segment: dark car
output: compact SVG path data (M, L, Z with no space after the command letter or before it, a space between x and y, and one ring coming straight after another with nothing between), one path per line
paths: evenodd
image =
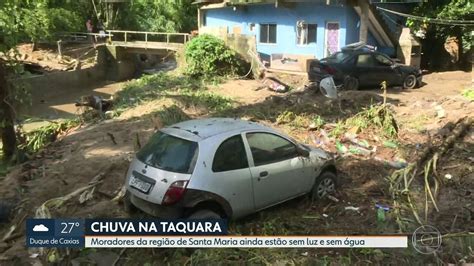
M309 82L314 82L319 84L322 78L332 75L337 85L343 85L344 89L355 90L361 87L380 86L381 82L386 81L388 86L401 86L406 89L412 89L421 85L422 79L422 72L417 68L397 63L386 55L378 52L365 49L351 50L343 50L321 60L315 60L311 62L308 74Z

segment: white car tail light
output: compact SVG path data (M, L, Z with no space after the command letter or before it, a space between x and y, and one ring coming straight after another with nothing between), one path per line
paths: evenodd
M171 205L177 202L181 199L184 194L185 190L186 192L186 187L188 183L188 181L177 181L173 183L172 183L166 192L163 199L162 204L163 205Z

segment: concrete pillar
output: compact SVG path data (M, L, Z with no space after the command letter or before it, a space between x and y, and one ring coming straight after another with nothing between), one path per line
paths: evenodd
M359 6L361 10L360 19L360 24L359 41L362 42L367 43L368 39L368 35L369 19L369 5L368 0L358 0L358 6Z
M202 12L201 8L198 8L197 12L199 13L197 14L198 20L198 30L201 29L203 21L202 16Z

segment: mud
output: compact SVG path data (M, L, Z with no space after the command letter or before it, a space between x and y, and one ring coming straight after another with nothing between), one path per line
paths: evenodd
M22 216L33 217L36 208L49 199L62 196L86 185L98 174L105 173L104 181L97 188L92 199L80 205L75 197L53 212L53 217L125 217L121 204L110 201L122 187L126 169L136 150L135 140L137 136L143 144L160 124L151 112L170 102L155 101L127 110L120 118L80 128L47 147L32 160L13 169L1 182L0 193L3 199L15 200L20 207L16 209L15 220ZM231 224L231 229L246 234L352 234L399 233L392 216L388 214L386 223L377 223L375 204L380 203L395 209L388 193L386 178L394 169L371 158L349 156L338 161L342 186L336 197L341 201L337 203L327 200L313 203L306 198L299 198L261 212ZM460 117L474 115L474 103L462 98L459 91L470 85L470 73L454 72L429 74L425 79L428 84L421 88L409 91L391 89L388 94L389 102L393 104L397 117L401 121L408 121L422 115L418 122L420 128L411 128L401 122L400 141L403 145L402 154L396 154L394 150L381 147L376 154L387 159L404 155L408 161L418 152L443 125ZM451 179L446 179L441 190L438 201L440 212L430 212L429 222L445 232L473 231L473 203L474 181L473 170L474 132L472 128L438 163L440 176L451 175ZM317 93L305 90L292 92L296 98L295 104L312 104L316 113L333 122L350 115L365 106L381 100L381 92L376 89L368 91L347 92L345 96L347 114L339 114L337 107ZM239 104L233 115L241 115L250 110L260 110L279 107L268 97L279 95L264 89L258 89L261 84L251 80L234 80L210 89L214 92L234 98ZM29 259L28 251L24 246L24 235L8 242L8 248L0 255L0 264L7 261L34 263L37 259ZM308 139L308 129L293 129L277 125L271 116L259 121L287 132L301 140ZM369 132L362 132L359 137L370 141L374 146L377 142ZM441 105L446 112L446 117L439 118L435 110L435 105ZM326 251L308 250L310 256L331 255ZM103 91L112 94L120 84L115 84ZM4 234L9 225L0 225L0 237ZM191 109L184 109L193 118L197 114ZM360 211L346 210L349 206L358 207ZM159 250L154 257L161 260L161 254ZM17 232L24 232L23 222ZM110 139L109 133L113 135L117 145ZM41 112L41 105L36 111Z

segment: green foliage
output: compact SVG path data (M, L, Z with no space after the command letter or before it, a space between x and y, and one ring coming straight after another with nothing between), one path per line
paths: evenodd
M320 116L319 115L315 115L312 120L312 122L315 128L320 128L325 124L325 120Z
M220 76L233 75L239 73L242 69L242 63L235 51L232 50L226 46L224 41L214 36L204 34L194 38L186 45L185 55L187 64L186 73L190 75L207 78L211 78L215 76Z
M18 42L25 41L30 41L49 40L53 37L55 33L62 31L80 31L84 28L85 18L82 16L85 9L77 7L85 5L71 1L56 1L34 0L29 1L11 0L4 0L0 5L0 37L0 51L5 51L15 46Z
M332 137L337 137L343 134L346 129L345 128L345 122L341 120L337 122L335 128L331 130L330 134L328 134Z
M66 120L64 121L58 121L60 122L53 121L48 125L41 127L30 132L25 133L22 138L24 139L23 143L20 143L19 148L29 154L34 153L38 151L50 143L55 141L59 135L76 126L80 124L78 120Z
M344 121L342 120L337 123L336 126L329 134L333 137L337 137L341 135L350 129L354 129L358 131L365 129L371 128L384 137L391 139L395 138L398 133L398 126L395 119L393 112L385 105L373 105L368 108L366 108L360 112Z
M126 109L137 105L142 102L164 98L170 98L182 104L185 108L192 107L205 108L210 111L217 112L222 112L231 109L233 102L231 99L211 92L205 91L205 84L201 80L192 78L188 76L180 76L162 73L143 77L127 83L122 90L117 93L117 98L114 105L115 111L119 113Z
M388 107L384 105L373 105L369 107L358 113L354 116L346 120L345 125L350 128L355 127L359 129L365 129L371 127L375 129L379 130L382 135L389 138L393 138L397 136L398 132L398 127L392 111Z
M277 116L276 121L279 124L287 124L293 127L298 128L306 128L310 127L314 129L316 129L322 127L325 123L324 119L320 116L318 115L314 115L302 114L298 115L291 111L286 110L286 111Z
M129 82L116 94L117 98L114 105L115 109L118 110L136 106L141 102L156 99L161 97L164 95L163 91L172 91L180 88L185 89L196 89L201 88L205 85L199 80L190 78L186 76L177 76L161 72L156 74L144 76Z
M462 91L462 95L466 98L471 101L474 101L474 89L466 89Z
M117 19L117 26L124 29L131 30L151 31L160 32L189 32L197 28L197 6L192 4L193 0L134 0L128 5L123 5L119 12L118 11L120 18Z
M233 103L232 99L211 92L203 91L184 90L180 90L177 94L169 96L176 98L179 101L183 103L187 107L200 107L208 109L209 111L218 112L224 112L229 110L233 107L232 103Z
M418 7L413 10L413 14L419 16L436 19L459 20L473 20L474 6L471 0L438 0L436 1L423 1ZM448 36L456 36L461 38L465 51L469 50L471 45L471 32L467 26L451 25L447 25L431 23L427 18L424 21L409 19L406 24L415 31L422 29L427 30L427 34L433 34L435 38L442 39L443 43Z

